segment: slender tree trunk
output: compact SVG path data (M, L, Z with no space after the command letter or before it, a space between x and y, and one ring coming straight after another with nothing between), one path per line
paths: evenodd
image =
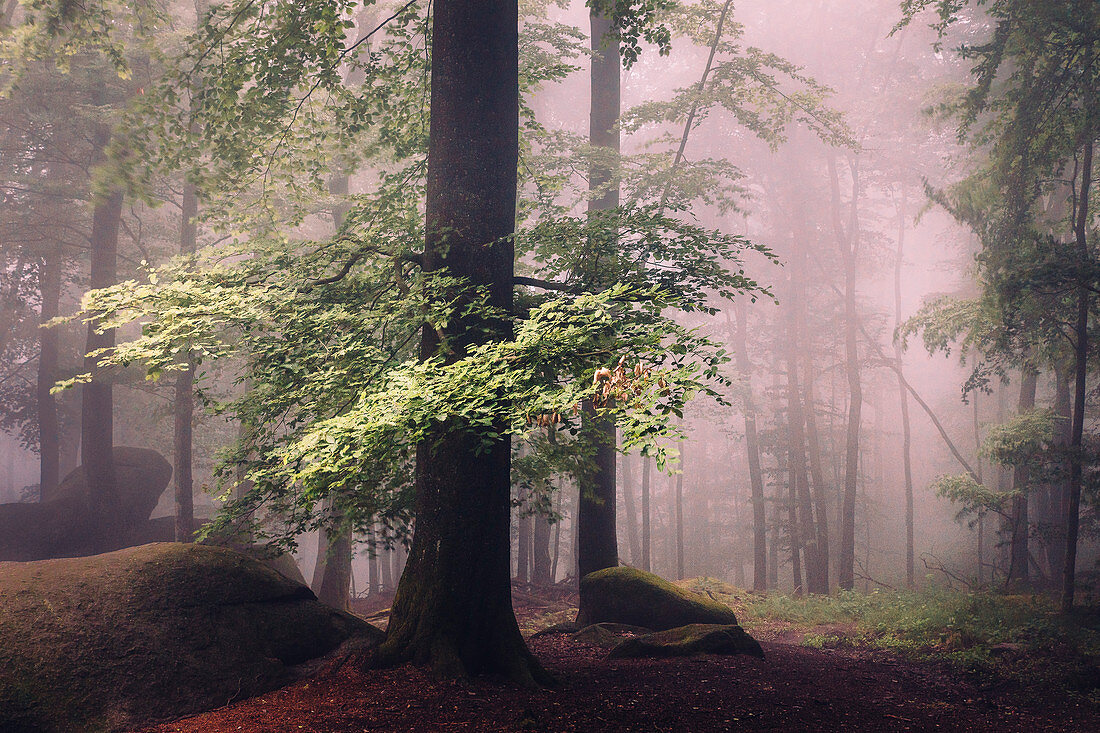
M36 398L39 426L40 480L40 501L48 501L55 497L60 478L60 447L61 431L56 398L50 391L58 377L59 351L58 333L56 329L39 327L40 352L36 390ZM40 274L41 320L42 325L58 316L62 277L62 264L60 247L48 250L44 257Z
M829 574L830 562L828 512L829 502L828 498L829 490L825 477L820 440L817 428L814 385L813 364L811 359L803 359L803 390L805 407L806 435L811 478L814 495L815 523L820 580L822 590L813 592L827 593L830 587Z
M854 587L854 557L855 507L859 473L860 429L862 402L862 392L857 333L859 326L856 298L856 267L859 241L858 218L858 200L860 193L858 164L854 161L850 164L852 176L852 190L848 228L846 234L841 223L839 185L834 156L829 157L834 227L841 252L845 273L844 305L845 319L845 365L849 389L849 405L846 436L845 467L838 574L838 585L847 591Z
M1071 429L1069 490L1066 533L1066 548L1061 605L1063 610L1067 612L1073 608L1075 591L1075 573L1083 467L1082 449L1085 405L1087 387L1088 321L1090 302L1090 291L1085 281L1078 288L1078 304L1074 343L1075 377L1074 404ZM1089 197L1092 178L1093 142L1090 138L1084 146L1081 181L1075 226L1077 257L1082 268L1091 261L1087 238L1089 219Z
M798 265L802 257L801 253L793 256L790 280L788 335L786 349L787 373L788 431L789 476L798 508L798 526L796 532L805 562L805 579L807 592L823 594L828 593L827 583L823 584L824 574L821 569L813 512L806 462L805 425L801 388L799 384L799 365L798 354L801 343L799 323L801 306L800 269ZM802 590L796 586L796 593Z
M96 551L101 552L112 550L118 539L117 517L121 515L114 474L113 453L113 389L109 376L100 369L98 356L85 356L85 370L92 374L92 380L83 386L81 418L81 460L88 479L91 510L97 517ZM94 205L91 240L91 264L89 287L94 290L112 285L117 281L117 245L123 198L122 191L112 191L97 199ZM116 343L113 329L98 334L96 322L91 322L87 330L86 354L101 349L109 349Z
M175 538L177 542L189 542L193 540L194 530L193 477L192 470L194 399L193 390L195 371L194 361L189 358L189 368L176 376L173 400L174 428L173 437L175 520ZM183 192L180 237L180 255L187 255L195 252L197 241L197 218L198 208L197 191L194 184L186 181Z
M1009 569L1006 581L1006 588L1017 582L1025 585L1029 579L1029 543L1030 523L1028 513L1029 489L1029 469L1025 463L1019 463L1014 467L1013 482L1014 490L1021 493L1013 498L1012 507L1012 527ZM1018 413L1022 414L1034 408L1037 388L1038 372L1025 365L1022 375L1018 407Z
M978 403L979 394L976 390L972 395L972 419L976 461L976 474L975 479L980 486L983 482L982 473L982 462L980 457L981 443ZM984 510L979 509L977 513L977 581L980 586L984 581Z
M894 340L894 352L898 382L902 427L902 455L904 486L906 541L905 559L906 575L906 588L913 589L915 584L914 494L911 461L911 427L909 413L908 393L905 387L902 375L903 365L903 355L902 346L899 340ZM901 191L898 226L897 251L895 260L894 277L895 333L900 327L902 320L902 298L901 291L906 225L907 199L904 185Z
M651 468L652 460L647 456L642 456L641 502L642 520L641 551L641 565L643 570L651 573L651 512L650 508L651 494Z
M436 677L463 677L475 674L496 674L528 686L552 681L526 647L510 604L510 441L505 424L493 426L498 438L487 447L478 429L453 418L417 446L415 469L415 526L412 550L397 591L387 633L375 659L384 666L408 661L430 665ZM518 4L513 0L436 0L433 19L430 117L427 180L425 268L428 272L446 271L474 287L487 288L489 304L510 313L512 307L516 181L518 158ZM443 330L451 348L447 360L460 359L469 347L484 339L508 339L511 335L509 321L457 318ZM434 357L442 345L434 329L424 328L420 358ZM462 299L473 297L469 288L453 294Z
M1057 579L1064 568L1066 547L1065 536L1069 495L1067 470L1054 481L1050 487L1050 508L1048 518L1048 530L1049 534L1047 552L1049 576L1053 579ZM1056 372L1056 386L1054 407L1057 418L1055 425L1054 438L1055 445L1062 451L1061 468L1068 468L1067 453L1071 440L1071 430L1072 416L1070 379L1066 369L1058 368Z
M582 413L588 439L594 442L594 458L592 470L583 470L579 476L579 499L577 515L578 580L591 572L618 565L616 518L616 429L613 421L599 416L590 401L585 401ZM592 57L590 79L590 144L617 156L620 148L617 124L620 108L619 39L610 19L593 11L590 15ZM588 207L589 213L613 209L619 205L619 191L616 165L593 163L589 172L590 197ZM599 262L593 265L599 271Z
M735 355L737 368L743 385L745 439L753 512L753 563L754 567L753 590L766 591L768 587L767 572L766 516L763 479L760 458L759 441L756 424L756 413L751 381L751 365L749 360L747 344L747 308L743 300L737 300L734 306L737 323L735 331Z
M349 606L349 596L352 573L351 567L354 552L352 531L344 523L332 496L326 496L322 503L322 511L330 519L330 523L321 527L318 533L317 565L314 574L312 588L320 601L331 607L345 611ZM336 197L345 197L349 192L349 175L339 174L329 178L329 192ZM345 198L338 198L332 209L334 231L338 233L351 206Z
M367 542L369 550L368 566L369 572L369 584L368 595L376 595L382 592L381 574L380 551L377 542L377 533L373 521L369 528L367 536Z
M684 441L680 441L679 445L680 457L680 470L675 479L675 494L674 499L675 521L675 550L677 579L683 579L685 575L683 499L684 473L686 469L686 453Z

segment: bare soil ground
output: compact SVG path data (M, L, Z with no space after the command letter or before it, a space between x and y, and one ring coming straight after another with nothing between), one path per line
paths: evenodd
M486 678L463 683L433 681L424 670L407 667L385 670L362 669L360 664L331 665L313 676L281 690L190 718L148 729L142 733L347 733L403 731L600 731L679 731L700 732L746 730L821 731L1093 731L1100 730L1100 708L1081 696L1041 691L974 677L943 664L910 661L884 651L845 645L831 650L801 646L802 632L771 623L745 627L762 643L767 659L710 656L665 660L609 660L604 649L578 643L563 634L532 638L531 649L560 682L557 688L527 691ZM517 592L517 614L525 631L569 615L570 598L537 599ZM843 636L843 629L829 628L829 635Z

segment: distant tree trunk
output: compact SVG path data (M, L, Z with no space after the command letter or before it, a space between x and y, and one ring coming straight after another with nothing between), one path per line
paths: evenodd
M1091 296L1087 281L1077 287L1078 307L1075 328L1074 356L1075 362L1075 386L1070 448L1070 469L1066 535L1066 548L1061 605L1063 610L1067 612L1073 608L1075 591L1075 574L1083 467L1082 449L1085 405L1087 391L1088 323ZM1092 180L1093 142L1090 138L1084 145L1075 229L1078 261L1081 267L1091 262L1087 238L1089 219L1089 197Z
M588 426L587 433L595 444L593 470L582 471L579 476L579 501L577 511L578 580L593 571L618 565L616 522L616 435L614 421L599 417L590 401L585 401L581 416ZM592 11L590 15L591 64L590 83L590 145L617 155L620 149L619 134L617 126L620 108L619 38L610 18ZM589 172L589 212L607 211L619 205L619 195L616 166L609 166L604 163L593 163Z
M487 447L480 430L453 417L417 445L415 467L415 522L412 550L395 598L386 636L374 659L383 666L410 661L431 666L434 675L448 678L497 673L509 681L531 686L552 681L526 647L511 605L510 566L510 442L505 424L494 425L498 437ZM452 295L471 299L470 287L487 288L489 305L510 313L513 303L515 203L519 129L518 4L513 0L436 0L433 14L430 116L426 184L426 240L423 258L426 272L446 272L469 284ZM442 329L451 349L444 357L453 362L481 340L510 338L510 320L457 318ZM423 360L438 355L442 341L433 328L423 329L420 354Z
M640 458L642 462L641 479L642 528L641 541L641 565L643 570L651 573L651 512L650 508L651 494L651 459L644 455Z
M1056 579L1064 569L1066 548L1065 535L1069 493L1068 488L1068 470L1054 480L1049 487L1049 500L1046 518L1048 538L1047 543L1047 558L1049 578ZM1071 429L1072 415L1070 381L1068 371L1059 367L1056 371L1056 385L1054 407L1056 418L1054 433L1054 445L1065 454L1071 442ZM1069 465L1063 457L1062 469Z
M679 445L680 457L680 471L676 474L674 503L675 513L675 547L677 579L683 579L685 575L684 536L683 503L684 472L686 468L686 451L684 442L680 441Z
M522 583L527 583L530 579L530 553L532 541L532 516L528 513L529 509L521 505L516 508L517 514L517 562L515 580Z
M381 566L375 525L372 521L367 533L367 545L369 549L368 564L369 577L368 590L368 595L376 595L382 592Z
M800 261L803 255L799 253L792 260L790 283L788 334L786 347L788 418L788 442L790 478L798 508L798 525L796 535L804 555L806 588L810 593L828 594L827 582L823 584L824 573L821 568L821 557L817 549L817 539L806 462L804 425L805 421L799 377L798 353L801 342L799 325L801 308ZM796 586L795 592L799 593L802 589Z
M983 484L982 469L982 463L980 455L981 443L978 404L978 394L976 390L971 397L973 409L972 414L973 433L974 437L976 461L976 473L974 477L978 484ZM984 510L979 509L977 513L977 581L980 586L984 581Z
M634 477L633 471L629 470L631 458L627 456L622 457L624 470L620 483L622 490L629 554L631 564L635 565L639 563L640 556L637 520L637 508L635 500L633 483ZM644 456L638 458L644 461Z
M906 574L906 587L912 589L915 585L914 496L911 461L911 429L909 413L908 392L905 387L902 373L903 355L901 341L894 340L894 352L898 382L903 437L902 448L905 506L906 542L905 558ZM902 321L902 303L901 290L907 206L906 189L902 185L899 209L898 234L894 273L895 332L899 329Z
M60 451L61 431L56 398L50 391L58 377L59 351L58 330L39 326L40 353L37 376L36 395L39 429L40 477L40 501L48 501L54 498L60 479ZM60 247L49 248L43 259L39 285L41 300L41 324L45 323L59 315L59 305L62 280L62 264Z
M87 475L93 511L97 518L96 550L100 552L110 550L117 540L117 519L121 514L115 481L112 456L113 444L113 390L110 378L100 370L98 356L85 356L85 370L92 374L92 380L83 386L81 417L81 460ZM116 189L100 197L94 202L90 243L91 257L89 288L96 289L108 287L117 281L117 243L124 194ZM95 321L88 326L85 354L101 349L109 349L116 343L113 329L97 334Z
M320 601L333 608L345 610L349 607L349 596L352 573L353 539L350 528L346 527L332 497L327 495L322 503L324 514L330 518L330 524L321 527L318 533L317 565L315 569L312 588ZM349 191L349 176L345 174L331 176L328 187L330 194L339 197L346 197ZM338 198L332 209L334 231L338 233L350 208L346 198Z
M852 189L848 228L846 233L841 222L841 206L838 175L834 155L830 154L829 163L832 197L833 221L845 274L844 303L845 325L845 366L849 389L849 406L846 435L845 466L838 573L838 585L847 591L854 587L854 558L855 506L859 475L860 431L862 392L858 346L858 331L859 325L856 301L856 267L859 241L858 214L858 202L860 191L858 162L851 161Z
M550 544L551 540L551 526L544 514L540 512L534 515L533 520L532 565L531 583L536 586L543 587L552 585Z
M1022 462L1015 465L1013 477L1013 489L1021 494L1014 497L1012 503L1012 527L1009 569L1006 580L1006 587L1011 586L1015 581L1025 585L1029 579L1029 541L1030 523L1028 513L1029 489L1029 471L1027 465ZM1022 373L1017 413L1022 414L1034 408L1037 388L1038 372L1026 365Z
M824 589L815 592L827 593L830 586L829 576L830 562L828 512L829 501L828 497L829 491L824 472L820 440L817 428L814 385L813 363L811 359L803 359L803 378L802 382L805 408L806 434L811 480L813 487L818 561L818 569L821 574L820 587Z
M735 331L735 355L737 368L743 385L745 439L753 512L753 557L754 573L753 588L757 591L764 591L768 589L767 572L766 516L763 479L761 467L759 443L756 424L756 414L751 379L751 364L749 360L747 344L747 309L743 300L737 300L734 307L737 323Z
M175 519L175 538L177 542L192 542L194 533L193 476L192 472L194 399L193 390L195 371L194 360L189 357L189 367L177 375L174 389L173 404L174 424L173 439ZM180 237L180 255L187 255L195 252L197 241L197 222L198 206L197 191L194 184L186 181L183 192Z

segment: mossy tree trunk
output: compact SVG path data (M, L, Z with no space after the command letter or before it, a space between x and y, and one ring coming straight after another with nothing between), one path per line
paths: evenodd
M551 682L525 645L512 609L510 590L510 440L500 424L488 449L475 428L450 419L417 447L415 474L415 530L410 558L399 583L386 638L376 657L383 666L407 662L429 665L436 676L451 678L492 672L524 685ZM518 4L513 0L437 0L433 19L430 122L427 188L425 267L430 271L444 270L467 281L469 286L487 288L491 305L511 309L514 249L510 236L514 229L518 139ZM462 320L449 323L443 333L451 342L447 359L457 359L475 339L509 337L509 323ZM421 345L421 357L435 356L441 344L434 329L425 328Z

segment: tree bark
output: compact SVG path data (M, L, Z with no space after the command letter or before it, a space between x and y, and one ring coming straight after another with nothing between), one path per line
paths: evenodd
M628 470L629 466L626 462L632 460L627 456L622 457L624 469L621 481L621 486L626 524L628 549L631 565L639 564L640 555L637 519L637 509L633 484L634 476L632 471ZM639 458L644 461L644 456Z
M914 494L911 461L911 428L909 412L908 395L902 375L903 353L901 342L895 339L894 346L902 425L902 452L905 508L906 543L905 557L906 577L906 587L912 589L915 584ZM902 321L902 305L901 289L906 227L907 200L905 187L902 185L898 217L898 226L897 249L895 260L894 277L895 333L899 329Z
M590 401L585 401L581 415L586 427L584 438L593 444L594 458L591 470L583 470L578 477L580 499L577 511L577 558L579 579L591 572L618 565L616 522L616 432L614 422L598 416ZM620 145L617 125L620 107L619 39L610 19L593 11L590 15L592 57L590 79L590 142L593 147L602 149L615 156L619 153ZM619 190L616 166L594 162L589 169L589 213L613 209L619 205ZM598 273L599 261L593 267Z
M848 228L845 233L841 220L839 184L834 155L829 156L834 228L845 271L844 305L845 321L845 367L849 389L849 407L846 434L845 465L838 572L838 585L847 591L854 587L854 558L855 506L859 472L860 432L862 393L857 333L859 325L856 297L856 266L859 240L858 221L858 200L860 192L858 163L851 161L852 187Z
M751 367L747 345L747 308L743 300L737 300L733 308L737 321L735 332L735 356L737 368L743 384L745 439L753 512L753 563L754 567L753 588L757 591L766 591L768 587L767 571L766 514L763 479L761 467L759 443L756 422L756 413L751 380Z
M85 368L92 376L92 380L83 386L81 417L81 461L87 476L93 513L97 515L98 534L95 548L99 551L107 551L114 543L113 538L117 538L116 518L121 515L115 482L112 456L113 442L113 390L110 377L99 368L99 357L85 355ZM107 287L117 282L117 243L124 194L117 190L106 193L95 201L90 242L91 256L89 286L92 290ZM85 353L112 348L116 342L113 329L97 333L97 324L94 320L88 327Z
M1013 475L1013 489L1021 493L1013 498L1011 517L1012 526L1009 568L1006 580L1006 588L1015 583L1026 584L1029 579L1029 541L1030 525L1028 513L1029 491L1029 470L1025 462L1016 463ZM1026 365L1022 373L1017 413L1022 414L1034 408L1037 388L1038 372Z
M798 509L796 536L805 561L805 579L807 592L823 594L828 593L827 582L823 584L824 573L821 568L821 557L817 547L817 539L806 462L805 421L799 377L800 319L799 315L802 308L799 264L803 256L800 252L792 258L790 285L788 332L786 349L787 375L789 478ZM796 586L796 594L803 589Z
M345 610L349 607L354 543L350 528L343 525L341 513L337 510L333 496L324 498L322 511L331 518L331 524L321 527L318 533L317 565L315 569L312 588L320 601L334 608ZM346 196L349 191L349 175L340 173L329 178L329 193L335 196ZM345 199L338 199L332 209L334 232L339 232L350 206Z
M545 515L540 512L534 515L533 520L532 565L531 583L536 586L543 587L552 585L550 544L551 540L551 526Z
M412 551L398 587L386 637L376 656L381 665L409 662L429 665L436 676L450 678L492 673L526 686L552 681L526 647L510 603L510 441L504 423L493 426L498 437L487 448L477 428L451 417L417 446L415 468L415 526ZM455 297L473 298L472 288L486 288L490 305L509 312L512 308L516 182L518 159L518 4L513 0L436 0L433 19L430 118L427 182L425 270L446 272L466 281ZM479 340L511 338L509 321L457 318L442 330L450 345L444 357L453 362ZM435 357L442 344L434 328L423 329L420 358Z
M1061 604L1063 611L1067 612L1073 609L1075 592L1075 574L1083 467L1082 449L1085 404L1087 389L1088 321L1090 302L1090 291L1087 282L1082 281L1077 290L1078 298L1074 348L1075 370L1075 385L1070 448L1070 469L1066 535L1066 547ZM1080 264L1083 268L1090 260L1087 238L1087 230L1089 219L1089 197L1092 177L1093 141L1089 138L1084 147L1075 232L1077 255Z
M650 508L651 496L651 468L652 460L647 456L642 456L641 501L642 520L641 525L641 566L644 571L651 572L651 512Z
M57 329L39 327L40 352L37 375L36 394L39 428L40 480L40 501L48 501L54 498L61 477L60 468L60 455L61 431L56 397L50 391L58 377L59 353L59 338ZM41 266L39 287L41 300L41 325L58 316L62 277L62 263L60 247L55 247L46 252Z
M193 476L192 471L194 402L193 390L195 371L194 361L189 358L189 368L177 375L174 391L173 403L174 423L173 439L175 520L175 538L177 542L192 542L194 533ZM184 186L182 201L182 211L180 235L180 255L195 253L197 241L197 218L198 208L197 191L194 184L187 182Z
M677 579L683 579L685 575L683 498L684 474L686 467L686 452L684 442L680 441L679 445L680 457L680 469L675 478L675 493L674 500L675 522L675 550Z

